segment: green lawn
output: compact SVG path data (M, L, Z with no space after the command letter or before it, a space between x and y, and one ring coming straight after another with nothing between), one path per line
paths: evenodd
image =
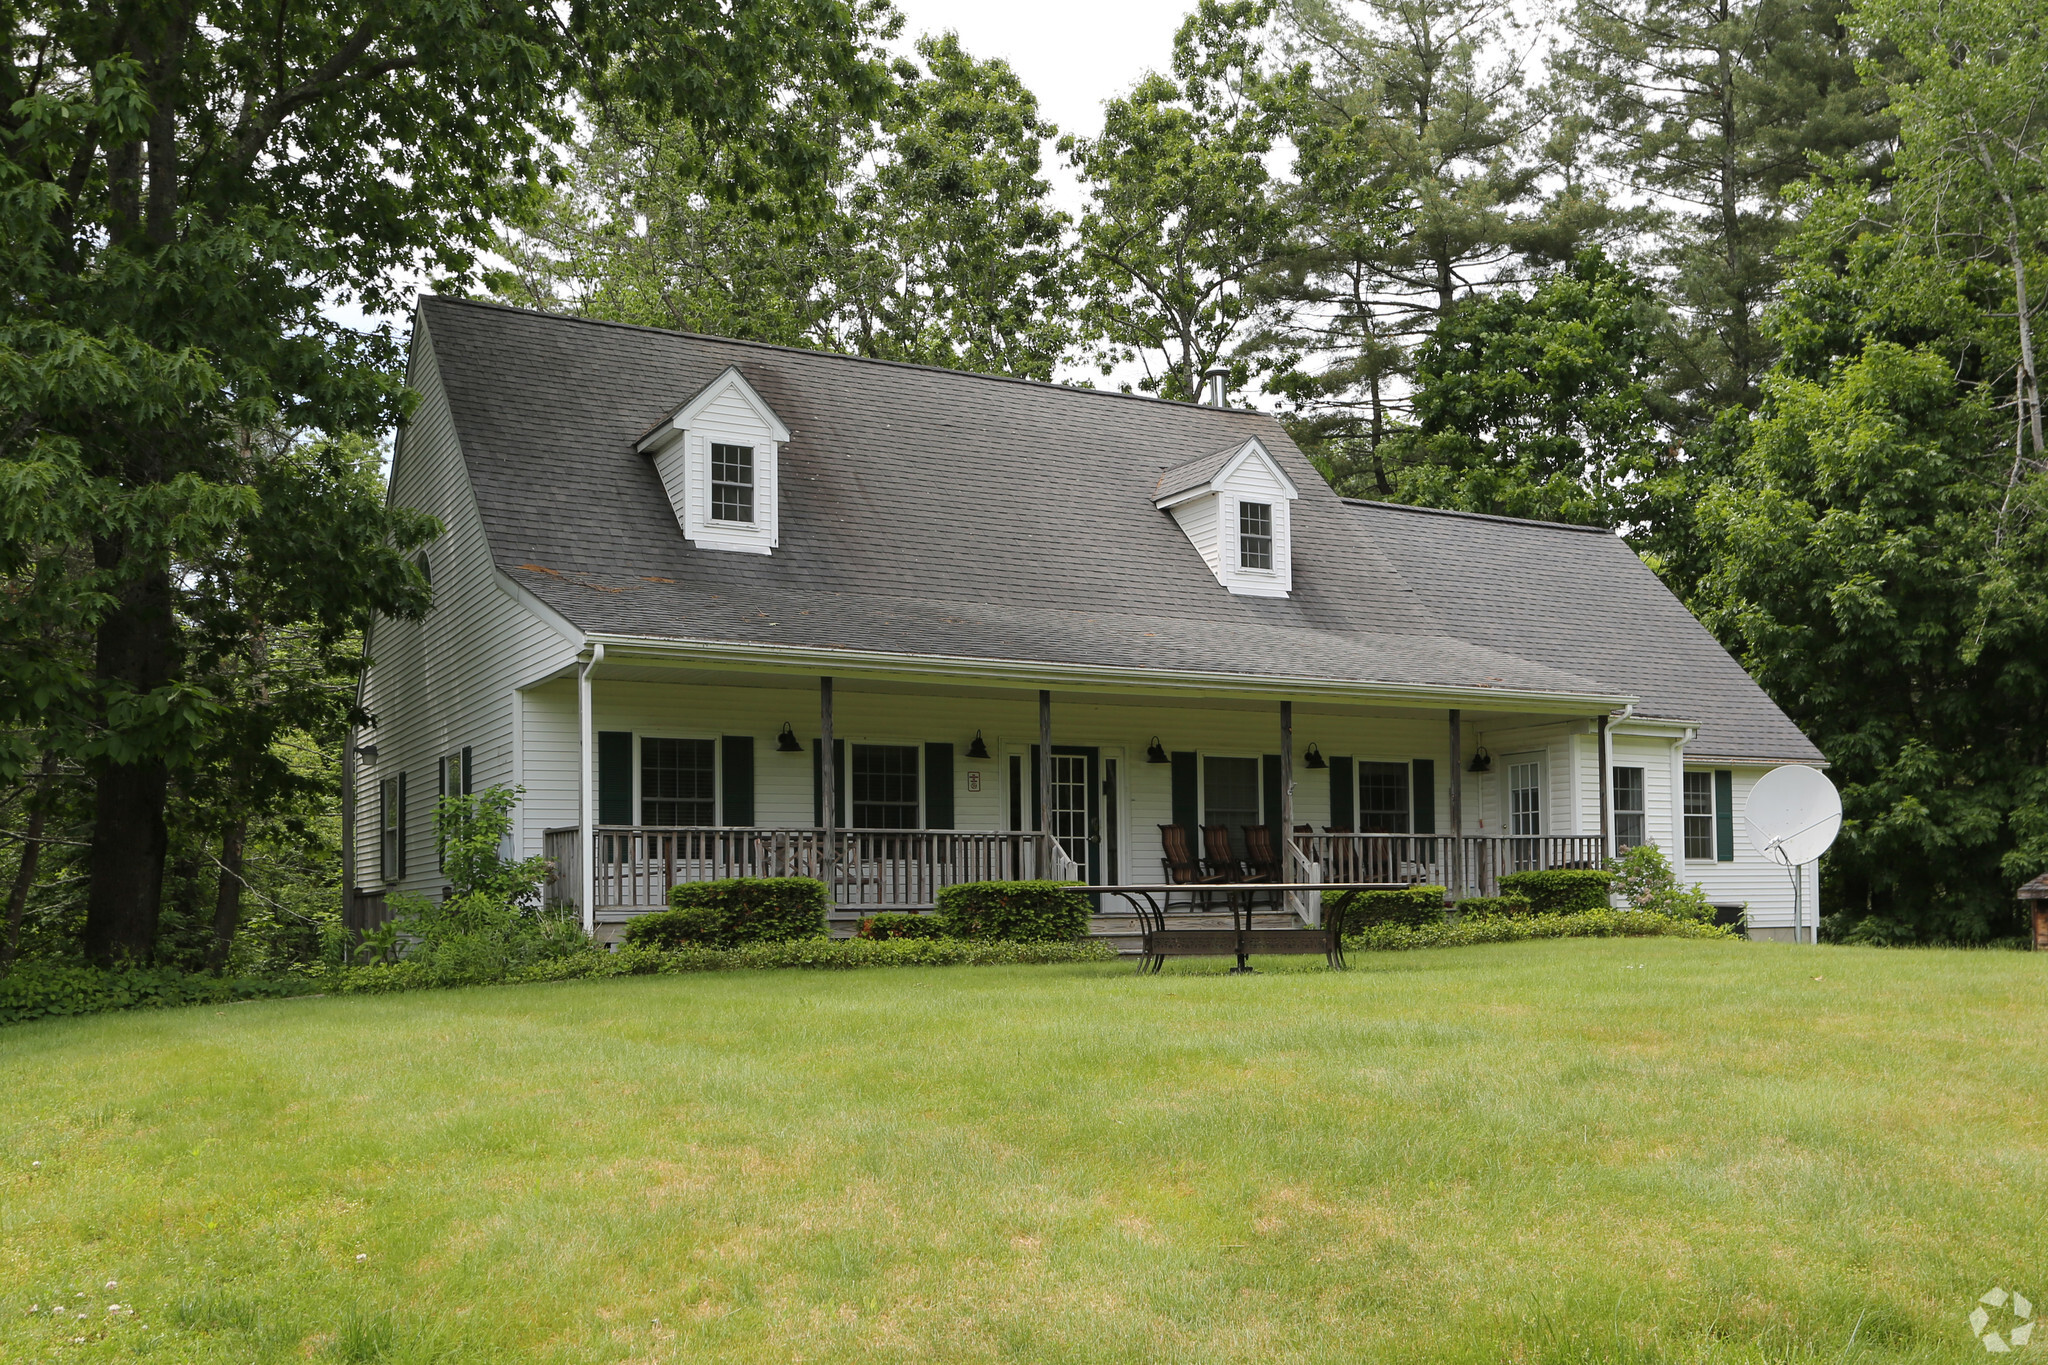
M1551 942L1357 957L1348 975L1305 967L1229 979L1210 963L1152 979L1112 966L716 974L221 1007L35 1024L0 1031L0 1361L1116 1361L1964 1360L1983 1356L1964 1318L1994 1283L2048 1304L2048 958L2016 954L1821 949L1653 939ZM59 1299L86 1317L27 1311Z

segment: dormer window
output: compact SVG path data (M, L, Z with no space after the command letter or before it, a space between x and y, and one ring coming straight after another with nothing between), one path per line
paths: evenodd
M1286 597L1292 590L1291 502L1298 498L1298 490L1263 444L1254 438L1239 445L1164 471L1155 487L1154 506L1171 514L1218 582L1234 595Z
M680 528L697 548L770 554L778 543L779 519L778 456L791 433L736 367L729 367L640 440L636 449L651 456Z
M1273 518L1271 505L1266 503L1240 502L1239 510L1240 567L1247 570L1271 571L1273 567Z
M711 448L711 515L715 521L750 523L754 520L754 450L747 446L712 443Z

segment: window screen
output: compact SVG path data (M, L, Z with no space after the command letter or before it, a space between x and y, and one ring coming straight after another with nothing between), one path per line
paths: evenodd
M1273 517L1271 504L1245 502L1239 504L1241 567L1246 569L1269 570L1273 569Z
M752 447L713 443L711 447L711 515L713 520L733 522L752 522L754 518L754 451Z
M1262 784L1260 759L1251 757L1203 756L1203 824L1226 826L1229 830L1233 853L1240 859L1247 855L1243 827L1261 823Z
M1639 767L1615 767L1612 771L1614 826L1615 841L1618 849L1624 850L1647 843L1644 769Z
M1365 833L1409 833L1410 809L1408 764L1392 762L1359 762L1358 767L1360 796L1358 809L1359 831Z
M641 738L641 823L656 826L710 826L716 824L716 768L715 741L708 739Z
M1509 832L1511 836L1523 837L1540 835L1543 831L1541 800L1541 764L1534 762L1509 764Z
M852 745L850 778L853 827L861 829L914 829L919 827L919 749L915 745Z
M1712 772L1687 772L1683 773L1684 856L1689 859L1713 860L1715 856L1715 823L1714 782Z

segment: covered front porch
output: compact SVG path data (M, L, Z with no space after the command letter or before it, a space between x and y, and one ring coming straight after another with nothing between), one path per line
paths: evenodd
M1205 878L1446 885L1453 898L1497 894L1500 876L1515 870L1599 866L1610 848L1608 715L1627 699L1440 693L1282 680L1113 678L1015 679L904 676L845 667L832 674L724 667L616 648L587 655L572 679L551 680L521 693L519 747L527 796L522 844L552 861L549 901L576 910L590 933L610 940L632 916L664 907L675 884L731 877L810 875L828 884L835 932L849 933L865 913L930 910L946 885L1046 878L1104 885L1177 880L1160 827L1185 827ZM1252 830L1270 832L1274 861L1255 868ZM1290 897L1285 914L1313 923L1316 897Z

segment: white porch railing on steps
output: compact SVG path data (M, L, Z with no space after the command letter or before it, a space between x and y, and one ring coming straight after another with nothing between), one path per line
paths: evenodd
M832 831L829 885L834 906L865 908L929 908L943 886L977 881L1080 878L1079 865L1054 843L1048 870L1041 872L1045 843L1038 834L1009 832L853 829ZM826 876L826 838L821 828L598 826L592 840L595 905L599 911L665 908L670 888L678 884L735 877ZM554 866L546 891L550 904L575 905L580 884L582 843L576 826L544 832L544 852Z
M1566 868L1600 868L1605 862L1604 841L1599 835L1509 837L1378 834L1296 834L1291 841L1305 880L1332 882L1401 882L1445 886L1454 897L1499 894L1499 878L1509 872Z

